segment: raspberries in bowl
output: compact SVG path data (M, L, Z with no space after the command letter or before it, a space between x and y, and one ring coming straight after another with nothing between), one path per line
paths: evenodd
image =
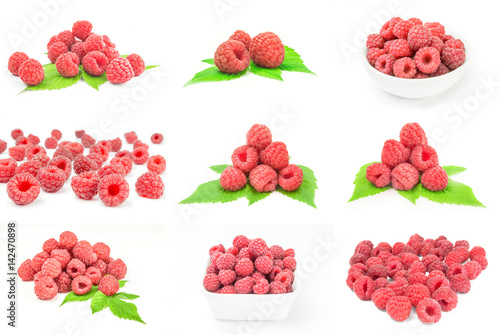
M394 17L384 24L378 34L370 34L366 41L366 56L365 65L368 73L379 85L383 89L395 95L406 98L425 98L441 93L455 84L462 76L465 71L466 57L466 51L464 43L459 39L446 33L445 26L437 22L424 22L417 18L411 18L407 20L398 17ZM407 81L401 79L429 79L421 81Z

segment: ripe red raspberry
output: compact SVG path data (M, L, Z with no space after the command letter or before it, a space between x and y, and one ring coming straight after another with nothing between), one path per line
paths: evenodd
M459 263L455 263L451 264L446 272L446 276L450 281L456 276L461 274L463 275L467 275L467 270L465 266Z
M419 171L424 172L429 169L439 165L438 155L435 149L427 145L421 146L416 146L412 151L410 158L411 164L416 167Z
M400 190L408 191L412 189L419 181L420 175L417 169L408 163L402 163L397 166L393 169L391 174L392 180L391 179L392 185L395 189Z
M235 266L235 271L238 276L244 277L252 275L254 271L254 265L252 261L248 258L242 258L237 261L237 262Z
M92 33L86 38L85 42L84 49L86 53L88 53L94 51L98 51L102 52L106 46L103 40L102 36Z
M278 174L278 183L284 190L289 191L294 191L298 189L302 185L303 179L303 173L302 169L298 166L293 164L291 164L286 167L280 170Z
M465 50L465 46L463 42L459 39L452 38L444 42L444 48L460 49Z
M26 151L26 158L29 160L33 159L34 156L40 154L46 154L46 152L44 148L38 145L32 145L28 147Z
M274 269L273 262L270 257L264 256L260 256L256 258L255 262L255 266L256 270L263 274L268 274Z
M74 159L73 153L66 147L65 146L61 146L57 148L53 155L53 158L55 158L59 156L63 156L67 158L71 161Z
M404 39L400 39L396 40L390 45L389 52L392 56L396 58L396 59L404 57L409 57L413 56L413 51L410 47L408 43L409 42Z
M24 134L22 130L20 129L14 129L13 131L12 129L11 136L13 140L17 140L18 137L23 136L24 136Z
M131 64L127 59L119 57L112 60L107 69L106 74L108 81L114 84L123 83L127 82L134 77L134 71Z
M46 252L40 252L34 256L31 262L31 265L33 269L37 272L40 272L42 268L42 266L46 259L47 259L51 256Z
M8 158L4 159L0 159L0 181L1 183L5 183L9 181L15 174L17 166L17 162L12 158Z
M140 176L137 181L135 185L137 193L141 196L146 198L153 199L159 199L163 195L164 189L164 184L160 176L154 173L150 172L146 172L146 173Z
M66 180L66 176L65 172L58 168L54 166L49 165L40 169L37 175L37 179L41 187L45 192L52 193L59 191L63 186Z
M81 138L82 145L86 148L89 148L94 145L96 141L88 134L83 134Z
M358 298L365 301L370 300L372 295L375 290L375 284L373 280L367 276L361 276L354 282L353 287L354 292Z
M218 290L220 286L221 285L217 275L215 274L208 274L204 277L203 284L206 290L210 292L214 292Z
M109 64L108 57L103 53L99 51L91 51L84 56L82 60L82 64L84 71L93 76L100 76L104 74Z
M117 259L112 261L108 264L107 273L108 274L113 276L117 279L120 280L124 278L125 278L127 272L127 268L125 263L120 259Z
M400 140L403 145L411 149L419 145L427 145L427 138L423 129L418 123L409 123L402 127L400 134Z
M92 171L86 171L88 172L83 172L76 176L71 179L71 186L76 196L81 199L86 200L90 200L97 195L98 191L98 187L100 179L96 172Z
M53 137L50 137L45 140L45 144L44 144L47 149L53 149L57 148L57 139Z
M161 144L163 141L163 135L159 133L156 133L151 136L151 142L155 144Z
M413 27L409 30L407 39L411 48L415 51L419 50L421 48L429 46L431 43L431 39L432 35L431 30L427 27L423 25L418 25Z
M433 47L423 47L416 52L414 59L416 65L419 71L426 74L430 74L437 71L441 62L440 52Z
M58 288L56 284L52 278L50 277L43 277L36 281L34 288L34 291L37 297L41 300L50 300L56 296L58 292Z
M367 167L366 174L366 179L375 185L376 187L381 188L388 186L391 182L391 168L387 164L381 163L374 163Z
M0 139L0 154L2 154L7 148L7 142L4 141Z
M269 293L272 294L283 294L287 293L287 288L283 283L276 281L272 281L269 288Z
M59 247L66 250L71 251L74 247L77 244L78 240L77 236L73 233L69 231L66 231L60 234L59 243Z
M107 296L111 296L117 293L118 292L120 287L119 282L115 277L110 275L105 275L100 281L97 289Z
M394 27L400 22L404 20L398 17L393 17L395 18L392 18L383 25L380 31L380 35L387 40L392 40L396 38L393 31Z
M81 20L83 21L77 21L73 24L72 28L72 32L75 37L83 41L85 41L90 34L91 34L93 26L92 25L89 21Z
M99 268L93 266L89 266L86 270L84 274L84 276L89 278L94 286L98 285L100 281L102 276L101 272Z
M80 275L73 279L71 286L73 292L77 295L83 295L87 293L91 290L92 286L92 282L90 278L86 277L87 276Z
M233 240L232 245L236 248L240 250L248 247L249 243L250 240L245 236L243 235L237 235Z
M236 264L236 259L234 255L226 253L217 258L216 263L217 268L220 270L233 270Z
M119 174L123 176L125 176L125 171L122 165L118 164L112 164L101 167L97 172L98 175L101 179L105 176L113 174Z
M257 150L253 147L246 145L236 148L231 157L233 165L240 170L245 173L249 172L258 165L259 161L259 154Z
M296 260L293 257L287 256L283 258L283 264L285 269L289 269L293 271L295 271L297 264Z
M101 180L98 187L98 193L100 198L106 206L111 207L117 206L121 204L128 198L129 194L129 185L122 175L118 174L111 174L113 175L104 176Z
M149 145L148 145L140 140L136 140L133 144L133 149L135 149L139 147L143 147L148 150L149 150Z
M17 161L21 161L25 159L27 149L26 145L17 145L8 149L9 155L9 156Z
M454 292L461 293L467 293L470 291L471 287L471 283L467 276L466 272L465 274L458 274L452 277L450 281L450 287Z
M243 188L247 183L247 179L245 175L241 170L237 168L232 166L228 166L222 173L220 179L220 183L222 188L228 191L237 191Z
M255 284L254 284L252 289L253 293L261 295L266 294L269 292L270 286L268 281L264 278L262 279L255 280Z
M60 264L59 261L53 258L49 258L43 263L41 271L42 272L42 276L47 276L53 278L57 277L61 272L62 269Z
M104 162L108 160L110 148L105 145L97 143L96 144L90 147L89 150L89 154L93 154L92 153L100 155L102 157L102 161ZM100 166L102 164L101 162Z
M214 58L214 62L218 69L222 72L231 74L238 73L248 68L250 61L250 53L242 42L235 40L229 40L219 45L215 52Z
M105 261L109 261L110 255L110 247L104 243L102 242L97 242L99 243L95 243L92 247L93 252L97 255L98 259Z
M251 277L248 276L236 281L235 285L235 290L237 294L248 294L252 293L252 289L255 283L255 280Z
M417 306L417 305L422 299L426 298L430 298L431 295L429 290L426 285L420 284L414 284L407 287L405 295L409 298L412 305L413 306Z
M22 136L19 136L16 140L15 145L25 145L27 147L32 145L31 141L26 137Z
M444 190L448 184L448 176L446 172L443 168L439 166L434 166L436 167L431 168L424 172L422 176L421 181L422 185L427 189L435 192Z
M417 315L420 320L425 324L429 324L438 322L441 317L441 309L439 303L435 300L428 297L421 300L418 304L416 308Z
M285 257L285 253L284 249L280 246L276 245L272 245L274 246L269 247L270 252L272 253L275 260L280 260L284 258Z
M28 137L27 137L30 142L34 145L38 145L40 142L40 138L32 134L29 134Z
M61 272L54 280L58 288L58 293L67 293L71 292L71 286L72 280L66 272Z
M81 64L82 61L86 54L84 47L85 46L84 42L77 42L71 46L70 52L75 53L79 58Z
M87 266L89 266L97 260L97 256L93 251L92 246L88 241L82 240L77 243L72 250L73 256L81 261Z
M479 246L474 246L470 251L470 259L474 261L477 256L481 256L486 257L486 253L485 249Z
M230 36L228 40L233 40L238 41L244 44L245 48L248 50L250 50L250 44L252 39L249 34L245 32L242 30L237 30Z
M232 285L235 282L236 278L236 273L232 270L221 270L218 274L218 278L222 286Z
M393 67L396 60L397 59L393 56L389 54L385 54L378 57L375 63L375 68L379 71L388 75L393 75Z
M58 249L58 242L56 239L52 238L48 240L47 240L43 243L42 250L50 254L52 251L53 250Z
M397 38L406 40L408 36L409 30L417 24L413 21L407 20L401 20L395 25L393 29L393 33Z
M69 50L73 44L77 42L76 41L75 37L72 32L73 31L67 30L60 32L57 36L58 41L62 42L66 45Z
M482 268L480 264L478 262L474 261L470 261L466 263L465 262L466 273L467 271L467 276L469 280L473 280L477 278L481 273L482 272Z
M411 153L410 149L405 147L401 142L394 140L387 140L384 144L382 151L381 157L382 163L386 165L391 168L393 168L402 163L405 163L409 158Z
M432 36L431 39L431 43L429 47L436 49L439 52L439 56L444 48L444 43L440 38L436 36ZM441 62L439 59L439 63L441 63Z
M400 322L406 320L410 315L412 308L411 302L408 297L404 296L394 296L387 301L386 307L387 313L395 320Z
M64 156L57 156L49 162L48 166L53 166L58 168L64 172L66 176L66 179L69 179L72 169L72 165L71 160Z
M409 79L414 78L417 72L416 64L415 63L412 58L407 57L406 57L396 60L393 66L393 70L394 74L396 77Z
M133 158L134 163L138 165L142 165L146 163L148 161L149 157L149 153L147 148L143 146L138 146L140 147L136 147L132 152Z
M129 55L126 58L129 62L132 67L134 75L134 76L138 76L142 74L145 70L145 63L143 59L138 55L134 53Z
M449 280L445 277L440 275L436 275L438 276L430 277L430 275L426 283L427 288L428 288L431 295L436 291L441 288L443 287L447 287L451 286Z
M127 133L125 133L124 136L128 144L133 144L138 138L137 134L133 131Z
M262 239L261 238L258 238L250 240L248 247L251 255L254 257L264 256L266 254L267 246L266 242Z
M275 275L274 281L283 283L284 285L288 287L292 282L292 276L290 273L283 271L281 271Z
M114 47L110 47L106 46L102 52L107 58L108 59L108 63L110 63L113 59L121 57L120 53Z
M76 258L73 258L67 265L66 270L67 274L72 278L75 278L79 276L83 276L85 272L86 268L84 263Z
M391 298L395 296L395 294L393 290L389 288L381 288L376 290L372 293L371 298L373 301L376 307L382 310L385 310L386 308L387 303Z
M258 124L254 124L251 128L246 135L247 141L247 145L253 147L258 151L260 151L264 149L272 143L272 136L271 132L267 126Z
M35 273L37 272L31 267L31 260L29 259L23 262L19 267L17 272L22 281L33 281Z
M458 49L446 47L445 43L445 47L442 52L442 63L446 66L451 70L453 70L461 66L465 61L466 55L464 50L462 49Z
M53 258L57 260L61 264L61 268L64 269L68 266L67 265L71 259L71 255L69 254L68 250L64 249L53 249L50 253L50 258Z
M385 49L371 48L367 50L367 59L370 64L370 65L375 66L378 59L380 57L386 54L384 50ZM392 45L392 40L390 45Z
M124 176L126 176L131 172L133 165L132 161L127 157L114 157L110 162L111 165L119 165L123 168Z
M65 43L61 42L57 42L53 44L52 44L50 48L48 50L48 57L51 63L56 63L57 59L62 55L69 52L69 50Z
M165 158L160 155L155 155L157 156L151 156L148 160L147 164L147 168L149 171L159 175L163 173L166 169L166 162Z
M29 56L22 52L15 52L9 57L8 64L8 69L13 75L18 76L19 67L20 67L22 63L28 60L29 60Z
M432 299L436 300L439 304L442 310L442 311L447 312L452 310L457 307L458 301L458 297L456 293L450 288L446 287L443 287L434 292L432 296Z
M51 131L51 136L55 138L55 139L59 141L62 137L62 132L59 130L55 129Z
M117 152L121 150L122 146L122 140L118 137L110 141L111 143L111 152Z
M40 192L40 185L36 178L32 174L28 173L21 173L12 177L7 184L7 193L9 197L15 204L20 205L26 205L32 203L38 196Z
M218 251L219 252L223 254L225 253L225 249L223 245L221 244L214 246L209 249L209 254L212 255L213 253Z
M98 166L96 162L93 160L87 157L82 155L78 155L75 159L74 163L73 164L73 168L76 174L79 175L85 172L89 172L98 170Z
M383 49L386 41L383 37L378 34L369 34L366 41L366 46L368 49L373 48Z
M289 165L289 156L288 151L286 145L282 142L274 142L269 145L263 150L259 153L261 163L267 165L276 170L281 170Z
M282 42L279 37L275 34L271 32L267 32L256 35L251 41L249 49L250 53L250 57L256 65L267 68L275 68L281 65L284 59L285 54L285 50Z
M368 267L368 271L366 272L366 276L370 277L373 280L375 280L379 278L387 278L388 276L388 271L385 266L381 265L375 265Z
M431 23L426 23L423 25L430 29L432 35L442 39L445 34L445 27L439 23L437 22L429 22Z

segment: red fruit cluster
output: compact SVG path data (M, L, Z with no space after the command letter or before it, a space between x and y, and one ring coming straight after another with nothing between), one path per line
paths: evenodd
M50 193L58 192L68 180L76 196L81 199L89 200L98 195L105 205L112 207L121 204L129 197L129 185L125 178L131 171L134 164L147 164L148 171L140 176L135 184L137 193L144 198L157 199L163 195L164 185L160 175L166 170L166 161L161 155L149 156L149 146L136 138L133 142L134 151L122 150L122 140L118 138L107 141L96 141L82 130L75 133L81 142L61 141L62 133L58 129L53 130L45 142L45 148L39 145L39 137L30 134L27 138L19 128L11 132L16 145L8 148L7 142L0 140L0 153L7 150L11 158L0 159L0 183L7 183L7 192L10 199L18 205L27 205L36 200L41 190ZM115 157L111 159L108 165L103 164L108 161L111 152L116 152ZM46 149L56 149L51 159ZM153 138L157 139L163 135L157 133ZM73 169L76 175L70 178ZM88 153L84 154L87 147Z
M247 185L247 175L251 186L258 192L271 192L275 190L278 184L283 189L287 191L294 191L301 186L303 179L303 170L298 166L293 164L289 164L289 155L285 143L281 142L273 142L271 131L264 125L256 124L251 127L246 136L247 138L247 144L235 149L231 157L233 165L226 168L222 173L220 180L221 187L228 191L238 191Z
M275 68L281 65L284 59L285 50L283 44L280 39L276 34L269 32L259 34L252 39L248 33L238 29L234 34L230 36L228 40L219 45L214 56L214 63L221 72L233 74L238 73L247 69L251 60L259 66L267 68Z
M379 71L392 76L410 79L419 79L439 76L450 72L461 66L465 62L466 54L464 45L462 41L444 33L446 28L438 22L424 23L419 19L415 18L404 20L398 17L394 17L384 24L379 33L369 35L366 42L368 62Z
M469 242L465 240L460 240L453 243L444 236L440 236L435 239L425 239L416 233L410 237L407 243L397 242L392 245L384 241L375 246L371 241L365 240L357 245L349 262L350 267L346 281L347 285L362 300L372 300L377 308L384 310L396 321L404 321L411 315L412 307L416 307L417 316L424 323L434 323L439 321L442 312L448 312L455 308L458 302L457 293L468 293L471 287L471 280L475 280L488 264L485 250L481 247L470 248Z
M17 76L27 85L31 86L35 86L41 83L45 77L44 71L43 67L40 62L34 59L30 59L29 56L22 52L17 51L13 53L9 58L8 63L8 69L13 75Z
M73 292L78 295L83 295L90 291L93 286L98 286L98 290L109 296L117 293L119 289L119 280L123 279L127 272L127 267L121 259L114 259L110 257L110 247L101 241L93 245L86 241L79 241L76 235L68 230L60 235L59 240L52 238L43 243L42 251L30 259L25 260L18 268L18 274L22 281L35 281L34 291L37 297L42 300L50 300L60 293Z
M423 129L418 123L408 123L401 129L400 136L400 141L391 139L385 142L382 150L381 159L382 163L375 163L369 166L366 171L366 179L374 184L375 186L380 188L392 185L396 190L409 191L420 182L427 189L434 192L444 190L448 184L448 176L446 172L439 164L438 156L436 150L428 145L427 138Z
M262 238L250 239L243 235L238 235L233 240L232 246L227 249L221 244L209 248L210 263L207 268L203 283L206 290L210 292L224 294L281 294L293 292L294 273L297 265L295 258L295 251L291 249L285 249L278 245L268 246Z

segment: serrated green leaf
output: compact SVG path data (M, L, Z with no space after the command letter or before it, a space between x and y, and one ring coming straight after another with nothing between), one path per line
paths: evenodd
M103 75L99 76L92 76L85 72L81 66L80 67L82 77L87 84L93 88L97 90L99 90L99 86L107 82L107 78L105 72Z
M237 79L246 74L247 70L246 69L236 74L230 74L222 73L217 67L213 66L206 69L195 74L193 78L184 85L184 87L197 83L210 82L227 81Z
M223 165L219 165L211 166L210 169L217 173L221 174L229 165L225 164L221 164Z
M257 66L252 60L249 67L250 68L250 72L256 75L261 76L267 78L283 81L283 79L281 75L281 70L278 68L271 69L267 68L264 68Z
M120 292L116 294L112 296L112 297L116 299L129 300L134 300L140 297L137 295L126 293L124 292Z
M91 302L90 306L92 311L92 314L94 314L101 311L107 307L108 307L108 296L104 295L102 292L98 291L94 296L91 301Z
M356 175L354 182L355 188L351 197L348 202L352 202L361 198L372 196L386 191L392 188L389 186L382 188L378 188L366 179L366 171L368 166L376 162L365 164L365 165L361 167L359 171Z
M414 204L416 204L416 200L420 198L422 189L422 184L418 183L417 185L410 190L408 191L404 191L398 190L397 192L404 198L408 200Z
M303 181L301 186L296 190L291 192L283 190L282 188L277 188L278 192L279 192L288 197L295 200L306 203L314 208L317 208L315 202L315 193L317 188L317 180L314 175L314 172L309 168L301 165L297 165L302 169L303 173Z
M258 192L252 187L247 185L247 191L246 198L247 198L249 202L249 206L255 203L268 197L273 192Z
M112 313L116 316L122 319L133 320L141 323L146 324L139 315L137 311L137 307L132 303L124 301L120 299L110 298L108 300L108 305Z
M463 167L453 166L442 166L442 167L446 172L449 177L460 173L466 171L467 169Z
M181 204L204 203L225 203L234 201L246 196L249 185L238 191L234 192L224 190L221 186L219 180L215 180L200 185L192 195L179 203Z
M201 61L203 62L211 65L215 65L214 60L213 58L209 59L205 59Z
M299 72L307 73L316 75L311 71L304 65L300 55L293 49L287 46L284 46L285 50L285 56L282 64L278 68L284 71Z
M122 288L123 288L128 281L126 280L119 280L119 287Z
M56 90L64 88L71 86L75 84L80 80L82 75L81 72L75 77L67 78L60 75L57 71L55 64L46 64L48 65L44 68L45 76L44 80L38 85L34 86L28 86L21 92L31 90L29 91L50 90Z
M64 305L65 303L72 302L87 301L93 298L94 296L98 291L97 286L93 286L91 290L84 295L77 295L73 292L68 293L63 301L60 306Z
M432 201L442 204L449 204L469 206L480 207L485 207L475 196L471 188L465 184L449 179L448 182L448 186L443 191L433 192L426 189L422 187L421 196L426 198Z

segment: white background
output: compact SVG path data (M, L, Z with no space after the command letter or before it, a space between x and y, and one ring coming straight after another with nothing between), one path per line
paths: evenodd
M2 4L2 45L0 56L6 62L12 52L20 50L45 63L45 46L50 37L81 19L93 21L95 31L109 36L122 54L137 52L149 65L160 64L158 68L124 85L104 84L98 93L83 82L61 91L19 93L25 86L4 67L0 79L3 105L0 138L7 139L12 129L19 127L44 139L54 127L72 136L74 130L85 129L101 139L113 138L135 129L143 140L156 131L165 134L165 144L158 148L167 158L167 171L163 176L167 189L163 200L151 201L132 196L124 205L114 209L74 199L67 184L65 193L43 196L39 205L16 208L0 190L1 219L16 219L22 224L83 224L101 222L121 224L124 231L131 224L153 223L178 226L169 238L174 240L167 247L178 255L180 249L191 253L189 234L205 236L206 232L196 228L219 229L213 224L282 224L285 231L288 224L331 225L338 248L329 289L319 286L314 289L324 292L334 290L330 296L331 324L315 322L317 334L372 331L388 334L432 334L477 328L477 324L493 327L493 319L481 306L491 306L488 283L498 276L496 241L500 181L495 177L498 164L498 115L500 73L497 66L498 44L493 42L500 25L491 1L337 1L275 1L211 0L201 1L84 2L60 4L25 42L15 46L7 37L22 34L24 24L44 11L38 1ZM418 322L397 324L356 298L344 284L349 258L356 244L363 239L388 242L405 241L416 232L427 237L446 235L451 239L469 239L472 245L482 245L488 251L490 266L473 284L473 288L456 310L445 315L438 325L422 328ZM436 97L424 100L403 100L383 92L371 82L360 62L365 37L390 16L419 17L425 21L439 21L465 41L471 63L468 72L454 88ZM276 194L250 207L242 200L228 204L180 206L178 202L190 195L199 184L217 178L207 167L229 162L232 151L244 143L246 132L254 122L272 127L274 138L287 144L293 163L306 165L314 170L319 181L316 201L318 210ZM443 164L463 166L469 170L453 178L472 187L486 209L441 205L420 199L415 206L392 192L347 204L353 190L352 180L361 165L378 159L384 140L398 137L400 128L407 122L419 122L426 131ZM183 86L195 73L207 67L199 60L212 57L217 46L239 28L253 35L266 31L276 32L285 44L296 49L316 76L297 73L283 73L284 83L250 75L236 81ZM190 314L189 331L222 333L230 326L207 319L208 308ZM155 305L167 315L186 319L188 311L176 308L177 301L159 302ZM170 269L167 288L175 293L179 279L172 274L178 269ZM284 333L299 329L295 322L287 321L279 324ZM188 254L204 263L206 255ZM193 274L202 271L193 265L186 265ZM185 328L175 324L173 332L185 332ZM288 244L299 244L292 233ZM41 318L54 314L47 308ZM168 253L157 259L174 257Z

